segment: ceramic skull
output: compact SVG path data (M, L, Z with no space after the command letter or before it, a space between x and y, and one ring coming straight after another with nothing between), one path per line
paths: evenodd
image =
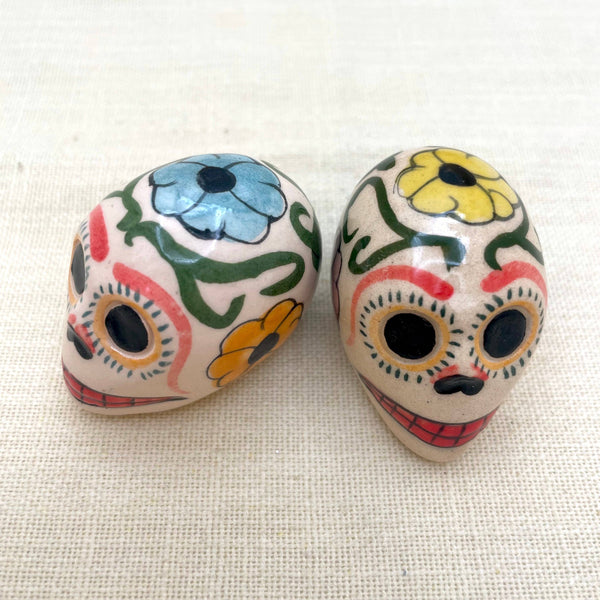
M529 362L542 333L547 296L542 254L538 239L519 196L492 166L472 155L450 148L430 147L398 153L381 162L358 183L347 206L338 231L332 266L333 302L345 351L368 395L392 432L415 453L434 461L449 461L459 456L489 422Z
M317 284L321 244L318 225L312 206L295 183L273 166L242 155L217 154L188 157L145 173L103 200L82 223L73 242L69 274L68 313L62 348L63 371L66 384L74 398L93 411L117 414L173 409L205 396L231 382L276 350L296 327Z

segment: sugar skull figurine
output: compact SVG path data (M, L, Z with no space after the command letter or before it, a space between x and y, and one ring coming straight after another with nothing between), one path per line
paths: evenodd
M381 162L358 183L345 210L337 236L331 274L333 302L345 351L368 395L388 427L411 450L428 459L441 462L456 459L487 425L531 358L542 332L547 296L542 254L538 239L519 196L492 166L472 155L455 149L429 147L396 154Z
M117 414L173 409L208 395L236 379L276 350L296 327L316 287L321 251L320 231L312 206L295 183L273 166L242 155L212 154L185 158L143 174L103 200L82 223L73 242L69 274L68 313L62 348L64 382L74 398L92 411Z

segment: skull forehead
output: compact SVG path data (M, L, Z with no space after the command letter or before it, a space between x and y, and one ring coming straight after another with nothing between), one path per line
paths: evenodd
M519 197L494 168L483 161L459 150L428 147L399 152L382 162L363 178L355 190L347 211L347 227L349 232L359 229L361 237L368 235L372 240L372 246L395 242L401 238L403 228L408 228L420 235L443 236L458 239L463 243L465 256L456 267L471 267L477 262L483 260L483 253L488 243L507 229L507 220L514 228L522 219ZM446 268L443 260L435 257L436 247L418 245L418 236L414 243L394 257L392 261L407 264L428 264L432 270L440 271ZM465 164L457 166L466 171L471 167L471 161L485 175L485 179L474 174L474 186L459 186L445 183L440 176L446 166L454 164L443 160ZM494 214L494 200L504 208L502 215ZM384 193L389 210L386 214L381 208L381 199ZM420 165L417 161L424 155L432 157ZM531 256L524 254L523 260L531 260ZM504 196L510 196L510 202L504 202ZM500 179L489 179L493 176Z

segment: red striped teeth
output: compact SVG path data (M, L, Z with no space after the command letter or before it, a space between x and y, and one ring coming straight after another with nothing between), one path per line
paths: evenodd
M102 393L86 386L71 374L63 363L63 374L65 382L69 391L74 398L85 405L107 408L120 408L136 406L142 406L162 402L181 400L186 398L179 396L155 397L141 397L121 396Z
M380 405L405 429L426 443L438 447L458 447L474 439L487 425L495 413L497 409L478 419L464 423L445 423L428 419L410 411L396 403L384 394L366 378L359 374L361 380Z

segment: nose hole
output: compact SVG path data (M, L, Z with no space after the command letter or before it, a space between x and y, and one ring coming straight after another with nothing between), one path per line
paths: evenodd
M478 378L461 375L451 375L437 380L434 384L434 390L440 394L451 394L459 392L462 392L466 395L472 396L481 391L484 385L484 381Z
M74 330L70 323L67 326L67 339L73 343L77 352L83 359L88 360L92 359L93 354L82 339Z

